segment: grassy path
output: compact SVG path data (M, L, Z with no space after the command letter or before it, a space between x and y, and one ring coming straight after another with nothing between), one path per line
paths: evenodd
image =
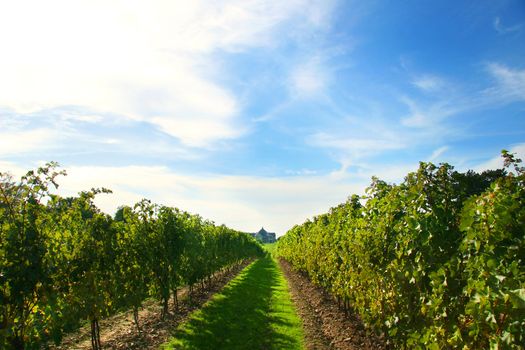
M295 312L284 276L274 261L269 255L256 261L249 266L199 311L195 312L190 319L176 330L173 338L169 343L164 345L164 349L303 349L303 332L300 320Z

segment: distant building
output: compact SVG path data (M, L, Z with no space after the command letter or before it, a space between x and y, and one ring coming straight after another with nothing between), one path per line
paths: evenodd
M250 233L253 237L260 241L264 243L272 243L276 241L276 234L273 232L268 232L263 228L261 228L258 232L254 233Z

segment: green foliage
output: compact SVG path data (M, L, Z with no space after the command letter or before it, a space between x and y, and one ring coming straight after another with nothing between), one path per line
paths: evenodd
M95 189L80 193L78 197L64 198L50 193L51 186L57 187L56 177L66 173L56 171L57 163L50 163L36 171L29 171L18 183L8 174L0 173L0 349L37 349L50 340L59 343L64 333L77 327L81 320L88 320L92 325L92 349L101 349L98 320L119 310L132 308L136 312L146 298L154 295L165 305L164 313L168 313L167 306L171 291L176 296L177 287L184 284L193 284L207 278L216 271L243 260L263 253L262 247L248 235L204 220L198 216L143 200L132 207L120 207L114 219L100 211L94 203L95 195L111 192L105 189Z
M462 336L465 340L481 348L518 348L517 344L525 344L525 272L524 268L525 248L525 176L524 169L519 167L519 160L506 156L507 165L514 165L516 173L495 182L489 191L468 201L464 208L461 225L465 235L462 243L461 250L465 278L467 282L463 292L466 301L465 312L461 320L463 325Z
M20 182L16 183L9 174L0 173L0 305L0 347L7 348L11 346L15 348L23 348L27 338L40 339L44 338L49 331L49 324L53 323L54 316L46 306L47 302L52 304L53 300L47 301L49 291L54 286L50 278L50 267L46 261L47 249L45 232L43 228L49 223L45 208L41 203L49 197L50 186L57 186L55 178L64 173L55 171L57 163L49 163L35 171L30 171L21 178Z
M524 333L525 325L524 301L525 273L524 269L525 197L523 168L518 165L520 161L505 152L506 166L514 166L514 172L507 174L505 170L490 171L479 174L472 172L461 174L445 163L439 166L428 163L421 163L418 171L407 175L404 182L399 185L391 185L374 178L364 198L367 202L362 206L356 197L300 226L296 226L278 241L278 254L291 262L295 267L308 273L312 280L332 293L342 305L355 309L370 329L387 335L397 348L453 348L474 349L495 348L516 349L525 343Z

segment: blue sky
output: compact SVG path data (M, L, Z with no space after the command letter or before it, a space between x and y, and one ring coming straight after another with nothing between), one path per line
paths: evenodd
M162 204L175 206L241 230L254 231L262 226L279 234L345 200L351 193L363 193L372 175L397 183L421 161L449 162L461 170L499 167L498 154L504 147L525 157L525 3L521 1L244 1L95 1L48 1L2 2L0 10L0 169L17 174L51 160L58 161L70 174L61 181L61 193L70 194L96 186L110 187L115 193L98 198L99 206L111 214L119 204L131 204L145 197Z

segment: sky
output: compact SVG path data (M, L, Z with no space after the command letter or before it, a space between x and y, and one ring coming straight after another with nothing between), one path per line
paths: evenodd
M109 187L114 193L97 197L99 208L112 215L119 205L130 205L146 197L159 204L177 207L239 230L253 232L262 227L281 235L294 226L345 201L352 193L363 194L372 176L397 184L422 161L447 162L462 171L501 168L500 151L505 148L525 158L525 4L522 0L436 1L359 1L313 0L264 1L256 0L204 1L0 0L0 170L17 176L48 161L57 161L69 174L59 180L61 194L70 195L95 187Z

